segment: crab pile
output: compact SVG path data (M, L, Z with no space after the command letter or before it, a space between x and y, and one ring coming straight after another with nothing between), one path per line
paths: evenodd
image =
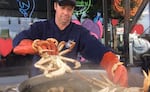
M38 39L33 41L32 47L33 47L35 51L37 51L40 56L41 56L40 60L39 60L33 65L37 68L38 68L43 71L43 73L45 76L50 78L53 77L59 76L64 74L68 72L72 72L72 71L71 67L66 63L69 62L70 62L76 65L74 67L75 69L80 67L81 66L80 62L74 59L62 56L69 52L74 48L75 44L75 42L73 41L67 41L69 42L61 41L59 44L58 41L56 39L52 38L48 38L47 40L40 40ZM64 46L68 47L66 48L68 49L63 50Z
M100 77L99 78L95 78L94 76L94 78L88 77L78 72L77 73L79 76L80 77L84 80L96 87L98 87L98 92L149 92L150 82L150 70L147 76L147 74L144 70L143 72L144 75L145 79L144 77L143 87L123 87L119 85L115 84L111 81L110 81L106 75L104 74L100 74Z

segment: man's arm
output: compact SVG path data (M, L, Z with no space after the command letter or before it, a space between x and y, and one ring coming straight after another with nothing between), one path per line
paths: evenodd
M41 31L44 31L39 28L43 28L41 26L41 22L35 22L35 23L31 25L29 29L21 31L21 32L17 34L15 38L13 40L13 47L16 47L20 42L21 41L24 39L28 39L35 40L35 39L40 37L42 35Z
M81 55L85 58L92 61L100 64L100 66L101 66L105 69L108 74L109 78L115 83L120 84L122 86L127 86L128 82L127 73L127 69L121 64L120 63L119 59L117 57L113 52L113 50L108 47L104 46L101 42L92 36L87 32L85 32L82 36L81 44L80 44L82 49L81 51Z

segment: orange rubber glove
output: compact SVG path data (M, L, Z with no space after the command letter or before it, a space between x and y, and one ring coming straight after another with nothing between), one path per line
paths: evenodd
M32 47L32 45L33 41L29 39L23 39L19 44L19 45L14 48L13 51L15 54L23 55L32 54L36 54L36 52Z
M115 54L111 52L106 52L103 57L102 62L101 60L100 66L102 66L106 71L108 75L109 79L113 81L113 83L118 84L122 86L127 87L128 85L128 79L127 70L125 66L121 64L118 63L121 63Z

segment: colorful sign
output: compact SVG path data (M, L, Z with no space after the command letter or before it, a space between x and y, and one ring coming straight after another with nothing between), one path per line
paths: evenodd
M75 12L74 11L75 15L79 16L77 15L82 15L84 11L85 14L86 12L87 14L87 12L91 6L92 5L92 1L91 3L92 0L77 0Z
M35 0L17 0L17 2L19 7L19 11L22 15L23 14L24 17L31 17L34 11L35 7Z

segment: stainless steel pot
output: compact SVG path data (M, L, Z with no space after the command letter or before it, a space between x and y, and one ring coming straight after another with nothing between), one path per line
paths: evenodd
M53 78L47 78L43 75L40 75L36 76L24 81L25 82L20 83L17 88L16 87L17 92L48 92L49 89L53 87L64 87L67 91L65 92L93 92L93 90L97 90L96 88L92 87L84 80L79 77L77 73L78 72L85 75L89 77L89 76L94 77L98 77L100 73L106 73L102 70L75 70L71 73L68 73L62 76L57 77Z
M67 92L97 92L98 89L96 87L92 86L84 80L79 77L77 72L78 72L86 76L91 77L100 78L99 75L101 73L105 74L107 73L103 70L74 70L73 73L68 73L62 76L57 77L53 78L47 78L43 75L40 75L30 78L29 79L24 81L25 82L20 83L16 89L17 92L50 92L48 91L50 88L57 87L63 87L67 89L69 91L64 91ZM129 86L142 86L143 82L143 77L140 76L136 74L133 74L129 72Z

